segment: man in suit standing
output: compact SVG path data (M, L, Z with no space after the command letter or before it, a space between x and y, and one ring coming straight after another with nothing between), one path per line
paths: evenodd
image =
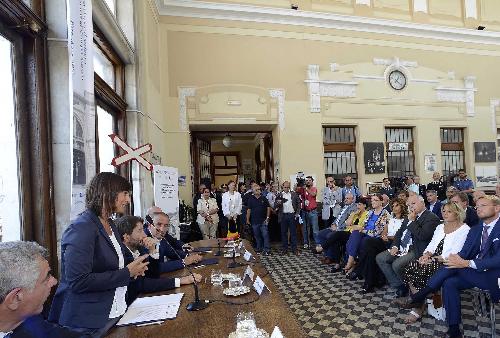
M34 242L15 241L0 243L0 270L2 275L0 279L0 337L18 338L81 337L91 337L81 333L75 332L55 324L47 322L40 314L53 286L57 285L57 280L52 276L50 267L46 259L48 255L47 250Z
M498 302L500 298L500 289L498 283L500 276L500 200L497 196L486 196L479 199L477 205L478 215L482 221L475 227L471 228L461 251L457 254L451 254L443 267L438 270L428 282L426 287L413 295L407 305L413 306L424 301L427 295L442 288L443 292L444 305L446 309L447 319L449 328L448 335L453 338L461 336L459 325L461 321L461 311L460 290L477 287L490 293L493 302Z
M442 207L441 201L438 200L437 192L433 190L429 190L426 192L426 196L428 204L428 210L434 213L440 220L443 219L441 211L441 205Z
M425 204L423 198L419 195L413 195L408 198L407 204L409 209L408 219L404 221L402 225L396 234L391 248L377 255L376 259L377 264L384 274L388 282L392 288L396 289L396 295L401 297L408 294L408 290L403 281L402 277L404 269L409 262L414 259L420 257L432 238L435 229L440 222L439 218L434 214L425 208Z

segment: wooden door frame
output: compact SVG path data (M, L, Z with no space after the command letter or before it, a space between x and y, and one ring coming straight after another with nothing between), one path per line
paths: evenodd
M211 162L210 164L211 166L211 177L213 184L215 181L215 170L217 167L215 166L215 162L214 160L215 156L236 156L237 160L236 173L237 177L242 174L241 165L241 159L240 152L238 151L232 151L228 152L211 152L210 158ZM224 169L229 168L227 169L235 168L235 166L223 166L225 167L218 166L219 169Z

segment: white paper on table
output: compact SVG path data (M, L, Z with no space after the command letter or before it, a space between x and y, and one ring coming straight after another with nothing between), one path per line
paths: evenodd
M245 272L245 275L248 275L251 280L253 281L254 276L254 272L251 268L250 265L248 265Z
M260 277L261 276L257 276L254 282L253 286L258 294L261 295L264 289L267 289L270 293L269 287L268 289L264 282Z
M250 260L252 256L252 255L249 251L245 250L244 257L244 258L246 261L250 261Z
M284 338L284 337L281 331L278 326L275 326L275 327L272 333L270 338Z
M183 293L175 294L137 298L128 308L124 315L117 324L119 326L152 321L158 321L166 319L172 319L176 317L179 309L181 300L183 296Z

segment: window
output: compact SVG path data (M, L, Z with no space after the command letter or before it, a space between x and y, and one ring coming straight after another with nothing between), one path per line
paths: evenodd
M52 174L50 127L50 116L48 112L48 96L46 66L47 26L41 18L42 0L32 0L27 2L31 8L22 1L0 1L0 101L2 105L0 116L0 139L2 159L0 166L0 214L1 236L3 241L17 239L29 241L36 241L47 248L50 256L49 263L56 271L57 267L57 243L55 229Z
M19 189L18 155L17 146L18 140L16 136L15 106L14 97L13 80L12 43L4 37L0 35L0 75L0 102L2 102L2 111L0 115L0 143L2 146L2 163L0 166L0 241L6 241L21 240L20 200Z
M104 0L104 1L109 9L110 9L111 13L116 16L116 0Z
M324 165L325 175L334 177L337 183L341 184L343 177L349 175L355 179L357 178L355 145L356 144L354 127L323 127L324 159Z
M444 176L448 176L456 174L461 169L465 169L464 150L464 146L463 129L453 128L440 128L441 147L441 151L443 174Z
M388 176L392 178L397 178L415 175L414 164L414 154L413 145L412 128L386 128L386 138L387 160L387 168Z
M115 132L115 120L113 115L100 106L97 106L97 132L98 136L97 139L99 140L98 144L99 172L116 172L115 167L110 163L115 156L115 147L110 138L109 139L109 135Z
M124 71L125 65L104 35L95 25L94 28L94 79L96 103L96 126L95 130L96 146L96 163L98 172L114 172L128 178L129 174L129 164L122 164L118 169L111 165L112 158L123 152L111 141L109 135L114 133L126 142L126 110L127 104L122 98L124 94Z

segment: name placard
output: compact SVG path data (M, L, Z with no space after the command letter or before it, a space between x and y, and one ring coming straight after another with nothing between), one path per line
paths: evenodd
M252 255L249 251L245 250L244 258L246 261L250 261L250 260L252 256Z
M270 292L270 291L265 284L262 279L258 276L257 276L253 285L254 288L259 295L263 295L261 294L266 290Z
M270 338L284 338L284 337L281 331L278 326L275 326L275 327L272 333Z
M254 272L249 265L248 265L245 271L244 277L247 276L253 281L254 277Z

